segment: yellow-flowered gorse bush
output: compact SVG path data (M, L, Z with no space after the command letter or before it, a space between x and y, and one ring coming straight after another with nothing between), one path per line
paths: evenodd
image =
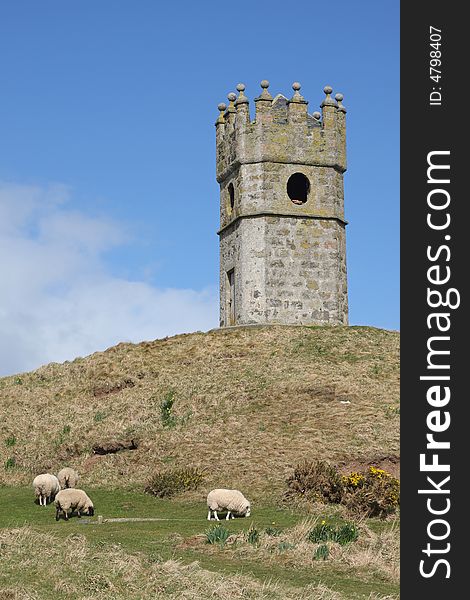
M343 476L344 490L342 502L351 511L372 516L384 517L398 509L400 497L400 487L399 480L384 470L371 465L366 471L360 473L354 472L347 476Z
M365 478L363 474L357 472L353 472L348 475L342 477L342 481L345 488L355 488L362 487L365 481Z
M337 468L323 461L304 462L296 467L293 475L287 480L288 488L286 495L288 500L296 497L318 502L343 504L352 512L372 517L373 516L384 517L398 509L400 498L400 487L399 480L384 470L373 466L364 471L355 471L343 476L339 474Z

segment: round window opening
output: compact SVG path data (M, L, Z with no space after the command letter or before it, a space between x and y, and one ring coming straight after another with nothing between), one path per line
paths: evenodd
M307 177L301 173L295 173L288 178L287 187L287 193L291 201L295 204L299 205L304 204L307 200L308 195L310 190L310 185L309 181Z
M228 184L228 202L227 207L228 209L228 213L231 214L234 208L235 200L235 195L233 183Z

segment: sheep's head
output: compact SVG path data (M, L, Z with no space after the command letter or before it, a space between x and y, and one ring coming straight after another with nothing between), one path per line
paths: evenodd
M243 510L243 515L244 513L245 517L249 517L251 513L251 508L250 503L247 503Z
M90 516L93 516L94 514L94 508L93 506L89 506L87 510L87 514Z

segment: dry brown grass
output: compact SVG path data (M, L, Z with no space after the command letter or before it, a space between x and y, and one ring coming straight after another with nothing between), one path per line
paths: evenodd
M127 486L131 484L143 487L151 472L169 467L194 465L207 471L207 486L236 487L245 490L250 499L280 497L292 468L303 458L319 458L339 463L352 460L367 461L398 455L399 333L364 327L262 327L189 334L135 345L123 343L102 352L61 364L50 364L33 372L0 379L0 403L4 417L0 430L0 472L5 483L29 483L34 475L45 470L55 472L67 464L79 470L84 485ZM92 455L92 445L105 441L134 439L139 449L100 456ZM166 429L161 421L160 402L173 389L176 427ZM15 459L16 467L4 469L8 460Z
M363 522L358 526L359 536L357 541L344 545L328 541L329 556L326 562L315 560L315 550L325 542L313 543L308 540L308 533L320 522L320 518L306 518L292 528L282 531L279 535L273 536L261 531L258 544L251 544L244 532L229 537L223 551L231 556L251 560L259 560L272 565L281 565L293 569L304 567L331 569L332 567L345 573L367 571L369 575L373 574L382 581L399 582L399 539L398 524L377 533L373 531ZM199 548L210 554L221 553L221 548L217 545L208 545L204 536L197 536L194 541L198 543Z
M113 600L136 600L141 598L199 600L203 598L226 598L232 600L250 599L259 600L343 600L343 595L322 585L309 585L303 588L292 588L280 582L261 583L247 576L216 573L200 568L196 562L186 565L174 560L163 562L153 562L141 555L125 553L119 545L100 547L92 546L83 535L73 534L64 539L54 535L38 532L28 527L0 531L0 543L2 550L2 568L0 572L0 599L5 600L32 600L64 597L83 600L97 600L113 598ZM387 600L384 596L372 595L378 600Z

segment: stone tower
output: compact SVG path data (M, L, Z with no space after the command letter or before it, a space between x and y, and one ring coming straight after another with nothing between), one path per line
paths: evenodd
M289 99L280 94L273 98L268 90L270 83L264 79L261 83L262 92L255 100L255 120L250 121L249 104L243 83L237 85L238 97L233 92L228 95L229 105L219 104L220 113L216 123L216 146L217 178L220 189L220 326L256 324L348 324L348 318L343 175L346 168L345 119L346 110L342 104L343 95L337 94L333 100L331 86L323 88L326 96L321 104L322 112L307 113L307 102L300 94L300 84L293 83L294 95Z

